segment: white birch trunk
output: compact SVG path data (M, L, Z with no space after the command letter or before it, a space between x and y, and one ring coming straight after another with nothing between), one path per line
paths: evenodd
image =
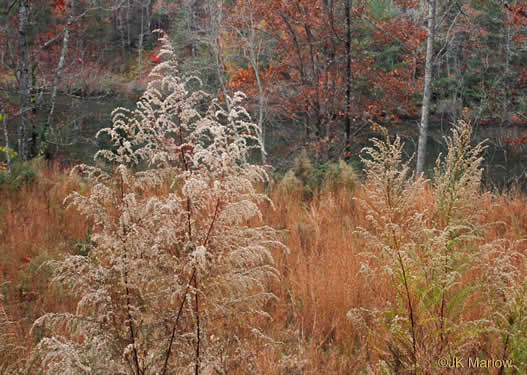
M74 0L71 0L68 5L69 11L66 27L65 25L63 40L63 44L59 61L57 67L55 75L55 80L50 101L50 110L48 114L44 136L45 139L46 133L51 126L52 126L55 108L57 93L60 82L62 77L62 73L65 63L65 58L67 53L70 34L70 29L73 19Z
M431 90L433 62L435 31L436 5L436 0L428 0L428 26L427 45L425 67L425 77L423 97L422 112L419 135L417 159L417 174L422 174L424 170L426 155L426 147L428 134L429 116L430 112Z

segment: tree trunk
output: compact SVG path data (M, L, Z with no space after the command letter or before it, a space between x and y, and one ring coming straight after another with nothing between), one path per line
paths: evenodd
M47 120L45 128L43 134L43 141L45 141L48 129L52 126L57 94L58 89L62 76L62 72L64 67L68 46L70 34L70 29L73 19L74 0L70 1L68 6L69 8L69 12L66 26L65 27L63 39L63 44L59 61L57 67L55 76L55 80L50 101L50 109Z
M197 28L195 24L197 21L195 18L196 7L196 3L195 0L193 0L189 3L188 10L189 8L188 21L188 30L190 38L190 53L191 57L196 57L196 30Z
M223 0L219 1L208 0L208 12L211 17L211 45L215 60L217 77L220 84L220 88L224 95L226 105L229 113L231 109L229 100L227 99L228 93L225 83L225 72L223 58L222 59L223 51L223 47L220 41L220 36L223 25ZM214 14L216 14L216 18L212 18Z
M304 88L307 84L306 74L306 70L304 67L303 56L297 36L286 14L280 13L280 16L286 26L287 29L291 35L295 48L298 59L298 65L297 69L300 75L301 81ZM309 104L304 104L303 118L304 128L304 148L307 149L310 143L310 133L311 135L310 127L309 114L308 116L309 108L308 110Z
M8 174L11 175L11 163L9 151L9 141L7 123L6 114L7 116L5 109L2 99L0 97L0 115L2 118L2 122L5 140L5 150L7 165L8 170Z
M146 43L151 43L152 33L151 34L152 26L152 2L151 0L147 0L145 10L146 8L146 29L145 33L146 39Z
M19 84L20 106L20 113L21 121L18 128L17 141L18 153L23 160L29 159L30 141L29 132L31 132L28 115L30 107L29 101L30 97L29 77L29 57L27 41L27 30L29 6L29 0L19 0L18 25L18 42L19 64Z
M120 9L118 11L118 16L121 41L121 48L122 62L120 72L121 73L125 72L126 68L126 58L127 56L126 51L125 38L124 34L125 28L124 22L123 11L124 10Z
M345 8L346 16L346 84L346 95L345 128L345 158L348 159L350 155L351 149L351 13L351 0L346 0Z
M261 149L261 160L264 165L267 161L266 157L265 144L265 129L263 119L264 109L265 103L262 84L260 80L259 74L257 70L255 70L259 92L259 109L258 122L258 126L260 130L259 137L258 135Z
M511 117L509 109L510 95L510 84L513 80L510 70L510 63L511 51L510 47L511 41L511 27L509 24L505 24L505 45L504 52L505 58L504 77L503 81L504 85L503 110L503 121L505 125L509 125L511 121Z
M129 49L131 46L131 41L130 22L130 6L131 8L130 0L127 1L126 13L126 17L127 33L127 45Z
M260 76L259 71L259 66L258 58L257 54L255 50L256 46L256 42L255 27L254 23L252 3L249 0L250 14L250 23L249 40L248 47L249 45L250 62L254 70L259 93L258 110L258 126L260 130L259 137L258 135L261 148L261 160L264 165L266 162L266 154L264 140L265 142L265 131L263 121L265 100L263 87Z
M216 64L216 68L217 74L221 89L223 93L225 98L225 102L227 106L227 110L230 112L231 109L229 100L227 100L228 92L225 83L225 72L224 65L222 57L222 52L223 48L219 40L219 35L216 40L216 46L214 49Z
M138 44L138 80L141 80L142 76L142 62L144 34L144 5L142 1L139 2L141 9L141 13L140 32Z
M436 1L437 0L428 0L429 9L428 12L428 26L427 45L425 67L425 77L421 120L418 144L417 165L417 174L422 174L424 170L426 153L426 147L428 132L429 116L430 112L431 90L433 63L433 56L434 52L433 47L435 36Z
M311 101L312 95L310 98L311 106L315 113L314 123L315 121L314 136L317 147L315 147L314 158L316 163L320 163L320 148L318 147L320 144L322 132L322 122L320 89L319 82L318 65L316 61L317 54L314 49L313 35L309 24L305 23L304 28L309 48L309 60L311 63L311 72L310 83L312 87L315 87L315 99Z

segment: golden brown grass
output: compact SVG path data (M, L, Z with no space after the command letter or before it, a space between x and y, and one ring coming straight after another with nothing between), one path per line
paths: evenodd
M75 211L65 209L63 202L64 198L73 191L80 188L79 181L66 175L56 167L50 166L39 171L39 176L36 182L30 185L23 185L16 189L11 187L0 186L0 283L8 316L12 321L16 322L16 335L21 344L30 347L35 340L27 336L33 320L47 311L63 311L73 309L75 300L48 286L49 273L41 264L49 259L58 257L71 250L73 241L85 239L89 229L89 223Z
M367 225L364 209L353 201L349 190L325 191L307 203L296 193L271 188L270 196L275 205L275 210L268 206L263 210L265 224L284 230L284 240L290 251L288 257L278 252L275 259L281 274L281 282L274 287L279 300L267 304L273 320L268 326L268 332L278 343L273 346L266 346L249 337L244 345L254 345L257 371L263 374L354 374L365 367L368 357L358 346L358 334L345 316L350 309L366 305L380 304L395 298L393 289L387 287L389 281L380 279L377 284L365 289L365 281L360 273L360 253L365 245L362 239L352 232L358 227ZM63 199L73 191L82 189L78 179L68 177L55 168L44 168L36 183L16 190L0 188L0 282L6 283L1 292L7 297L4 302L9 318L15 322L18 343L30 349L35 339L26 337L33 320L45 312L74 310L75 301L59 290L47 286L48 276L44 268L38 268L42 260L59 257L66 252L71 252L74 240L85 239L89 228L89 223L75 211L63 208ZM478 201L485 207L484 222L501 222L487 229L485 240L505 239L516 240L527 237L527 202L524 194L517 192L483 197ZM426 187L419 203L423 207L433 207L432 188ZM368 201L364 187L359 183L352 195ZM483 311L466 311L467 317L482 317Z
M285 229L290 255L279 263L283 280L279 292L280 301L276 308L274 325L275 333L289 338L280 355L295 354L299 362L306 361L302 369L309 373L355 374L366 367L367 358L358 354L357 335L345 314L352 308L368 305L380 305L395 298L394 290L388 286L389 281L380 279L371 289L365 288L365 281L360 274L360 253L365 245L359 237L353 234L354 228L367 226L364 209L350 199L349 192L340 190L335 194L327 191L306 204L293 194L285 196L283 192L272 191L271 196L277 207L275 211L268 209L264 215L269 224ZM479 201L486 209L484 223L498 221L502 224L491 226L486 234L485 242L501 239L517 240L527 236L527 203L524 195L516 191L492 196L481 196ZM432 207L434 203L431 186L426 186L418 204L421 208ZM285 373L269 362L262 373ZM466 318L483 318L484 311L465 311ZM354 196L368 201L363 185L355 190Z
M274 212L271 208L263 214L269 224L286 230L286 243L290 250L290 256L280 258L279 266L282 276L282 282L278 293L280 298L275 316L275 331L286 337L280 340L288 340L282 351L288 355L294 354L299 362L306 362L302 369L310 373L354 373L357 365L355 358L356 347L355 336L350 323L346 318L346 313L353 307L360 306L363 302L380 297L387 298L383 284L379 282L376 296L365 294L361 285L364 281L359 274L360 264L359 253L362 249L363 243L352 231L364 221L364 212L351 198L350 192L344 189L335 192L328 191L316 196L312 202L302 202L294 194L288 195L275 191L270 194L277 208ZM354 195L363 197L363 190L359 188ZM273 369L272 373L285 373Z

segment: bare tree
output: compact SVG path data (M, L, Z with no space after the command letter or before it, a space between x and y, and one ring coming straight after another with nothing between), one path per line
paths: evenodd
M31 144L31 138L29 133L32 133L28 116L30 104L29 68L29 54L27 36L28 30L29 0L19 0L18 21L18 40L19 70L18 76L19 84L20 106L20 117L21 119L17 134L17 145L19 156L26 161L30 156Z
M150 34L151 17L151 13L150 9L151 5L151 0L139 0L140 12L140 30L138 44L138 79L142 79L142 73L143 57L145 36ZM146 18L144 17L146 12ZM146 25L144 24L146 20Z
M252 0L247 0L246 5L243 10L243 12L239 12L236 20L230 26L243 42L243 48L247 57L248 61L254 72L258 91L258 117L257 124L261 131L259 134L259 141L261 145L261 159L262 163L266 164L265 137L264 115L266 98L260 70L263 39L258 36L258 31L255 19L254 8L254 4Z
M427 0L428 4L428 27L426 56L425 67L425 78L423 96L422 113L421 118L418 144L417 163L417 173L422 174L424 170L426 151L426 146L428 134L429 117L430 111L431 93L432 75L434 51L435 32L436 22L436 0Z
M224 22L224 0L208 0L206 4L208 14L210 18L208 24L206 36L202 37L201 41L209 46L213 55L217 79L220 85L220 89L226 99L229 95L225 82L226 78L225 66L223 58L224 51L221 39L221 34L225 27ZM229 100L225 100L226 105L230 106Z
M346 0L345 6L346 20L346 108L345 131L345 144L346 152L349 153L350 151L351 139L351 35L351 0Z
M55 108L58 87L60 83L62 76L62 72L65 64L65 60L67 52L70 35L70 28L72 24L73 20L74 4L74 0L71 0L68 4L69 10L67 22L64 31L63 40L63 44L60 57L55 74L55 80L50 100L50 108L47 120L44 131L44 140L46 137L46 133L48 129L52 126Z
M2 122L5 140L5 151L7 164L8 172L9 176L11 173L11 163L10 156L9 141L7 123L5 107L2 99L0 97L0 115Z

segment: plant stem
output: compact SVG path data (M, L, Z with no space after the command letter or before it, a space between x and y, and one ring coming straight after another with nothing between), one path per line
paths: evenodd
M195 302L196 324L196 329L197 339L196 352L195 375L199 375L200 361L200 321L199 306L198 285L197 274L194 278L194 283L195 283L194 287L195 289Z
M127 301L127 312L128 322L130 333L133 348L134 358L134 363L136 367L137 375L141 375L142 373L139 363L136 345L135 340L135 336L132 318L130 310L130 300L129 289L126 285L125 289ZM127 284L126 276L127 274L125 271L125 283Z
M217 218L219 209L221 202L219 198L218 197L213 218L208 230L207 235L203 243L203 246L206 246L210 237L214 225Z
M503 353L502 357L502 361L505 362L507 353L509 338L510 340L510 334L507 334L507 336L504 345ZM500 367L500 370L498 371L498 375L502 375L503 373L503 368L505 367Z
M126 299L126 305L128 324L130 333L130 337L133 348L134 360L136 371L138 375L142 375L142 372L139 363L138 355L136 345L136 340L133 323L133 319L130 310L131 301L130 300L130 294L128 284L128 271L125 267L124 272L125 291ZM120 181L121 205L124 201L125 189L124 180L121 174ZM126 226L123 225L123 232L122 241L124 245L126 239L127 233ZM123 255L126 262L126 250Z
M168 348L167 349L167 353L166 355L162 373L160 374L164 375L166 374L168 362L171 354L171 350L178 324L184 305L190 286L195 277L196 272L196 268L194 267L193 271L190 278L183 295L181 303L179 307L175 322L174 323Z
M405 267L403 262L399 250L398 253L398 260L402 271L403 281L408 301L408 307L410 318L411 328L412 340L413 352L414 370L417 366L417 354L416 343L415 324L414 311L412 303L411 296L409 290Z

